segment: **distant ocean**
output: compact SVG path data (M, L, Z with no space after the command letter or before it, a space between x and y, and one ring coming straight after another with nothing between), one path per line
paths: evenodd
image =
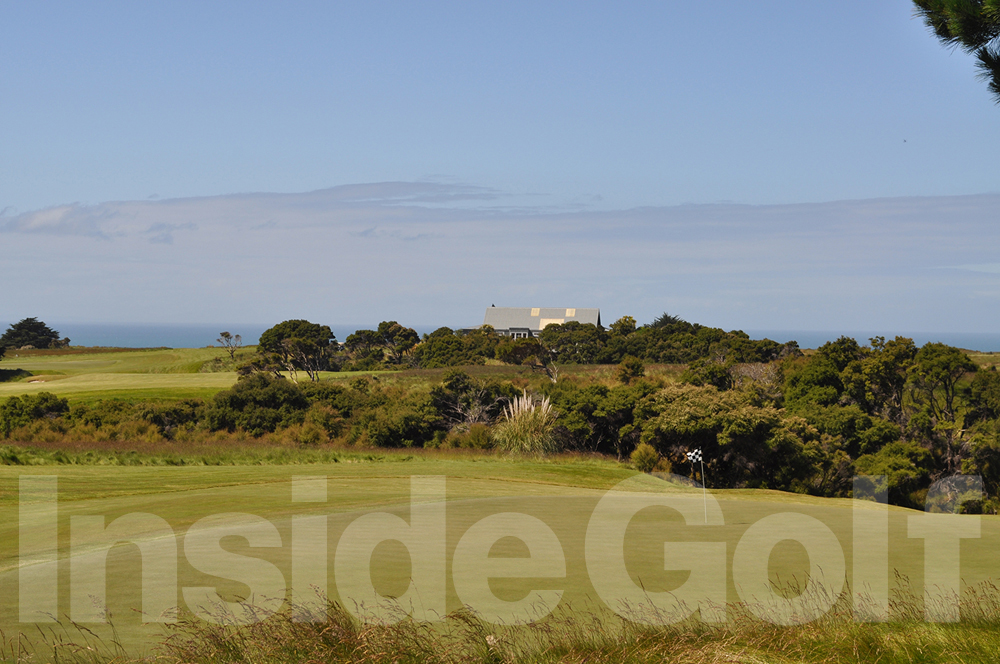
M215 345L221 331L240 334L244 345L256 344L261 333L271 326L261 324L225 325L123 324L67 323L51 322L50 326L55 329L64 337L69 337L73 346L96 346L134 348L168 347L173 348L195 348ZM816 348L841 336L849 336L865 346L871 337L882 336L890 339L898 335L911 338L919 346L929 342L941 342L964 349L988 352L1000 352L1000 333L936 333L884 331L819 331L753 330L747 329L747 333L754 339L768 338L778 342L797 341L801 348ZM374 329L378 324L330 326L338 341L343 341L358 329ZM413 326L419 334L429 333L440 326ZM0 331L6 330L10 323L0 323Z
M211 325L141 324L120 324L66 323L44 321L52 328L58 331L61 337L69 337L72 346L139 348L196 348L216 345L220 332L227 331L234 335L239 334L244 345L252 345L257 343L261 334L272 325L254 324ZM336 338L341 342L358 329L375 329L376 325L330 326ZM415 326L415 330L421 334L432 332L437 327ZM10 322L0 322L0 333L8 328Z
M930 342L939 342L963 349L986 352L1000 352L1000 333L968 333L946 332L937 333L894 331L799 331L777 330L743 330L754 339L766 338L783 343L792 340L797 341L800 348L807 349L817 348L842 336L853 338L861 345L868 345L870 339L877 336L883 336L888 340L898 336L911 338L918 347Z

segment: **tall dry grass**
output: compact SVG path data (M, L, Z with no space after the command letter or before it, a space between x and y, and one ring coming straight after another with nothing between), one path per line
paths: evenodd
M924 622L922 602L904 589L890 601L890 621L882 623L858 622L844 594L824 617L801 625L782 626L763 621L745 604L727 605L727 622L711 625L690 619L674 625L648 626L601 611L572 611L560 609L544 620L525 626L509 627L488 624L466 610L456 612L437 623L420 623L400 614L396 623L363 623L337 603L328 603L323 622L298 622L295 611L287 610L251 625L211 624L192 618L180 620L147 659L129 658L118 644L100 644L82 625L70 624L69 630L48 630L45 641L34 645L21 638L3 638L0 658L16 662L60 661L73 663L158 661L178 664L187 662L232 663L352 662L362 664L399 663L529 662L648 663L721 664L735 662L759 662L831 664L869 662L884 664L935 662L995 663L1000 652L1000 590L990 581L970 589L963 595L963 619L961 623L943 624ZM78 640L68 638L76 630Z
M539 456L559 452L559 446L554 435L555 413L547 396L536 402L523 391L521 396L515 397L504 409L504 418L494 425L492 432L495 449L508 455Z

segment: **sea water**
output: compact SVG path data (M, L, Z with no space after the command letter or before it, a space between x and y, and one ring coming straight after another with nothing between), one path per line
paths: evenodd
M241 335L243 345L252 345L258 342L260 334L271 326L262 324L110 324L58 322L48 324L63 337L69 337L73 346L94 346L132 348L196 348L216 345L221 331ZM898 335L913 339L918 347L930 342L939 342L964 349L988 352L1000 352L1000 333L963 333L949 332L935 333L886 330L879 331L745 330L754 339L766 338L783 343L794 339L802 349L816 348L843 335L853 338L863 345L868 345L870 337L882 336L889 340ZM358 329L375 329L377 324L335 325L331 328L337 340L342 342ZM439 326L424 325L413 327L421 335L431 332ZM10 323L0 323L0 330L6 330Z
M60 337L68 337L72 346L132 348L195 348L219 345L217 341L222 331L227 331L234 335L240 334L243 346L257 344L261 334L272 325L264 324L111 324L56 322L46 322L51 328L59 332ZM373 325L350 325L330 326L336 339L341 342L358 329L376 329L377 323ZM414 326L415 331L422 334L435 330L435 326ZM11 323L0 323L0 333L8 328Z

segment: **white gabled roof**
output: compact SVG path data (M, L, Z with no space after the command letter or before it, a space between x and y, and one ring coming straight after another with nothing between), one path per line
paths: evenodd
M561 324L572 321L577 321L584 324L589 323L601 327L600 310L596 308L528 308L502 307L491 307L486 309L484 324L489 325L498 330L508 330L514 328L526 328L533 331L539 331L549 324Z

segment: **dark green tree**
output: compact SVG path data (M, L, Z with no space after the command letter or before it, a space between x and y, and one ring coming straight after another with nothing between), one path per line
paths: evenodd
M53 348L68 345L69 339L60 339L59 332L52 329L36 318L32 317L11 325L0 339L0 346L12 349L18 349L27 346L42 349Z
M1000 372L997 372L994 366L989 370L981 371L976 374L971 384L970 397L970 414L967 420L976 421L997 420L1000 416Z
M938 458L943 471L950 474L960 472L962 462L969 454L971 440L968 436L963 421L964 413L960 412L959 383L968 374L974 374L978 368L967 355L959 349L940 343L927 343L917 352L909 372L909 384L913 401L919 410L910 421L911 429L928 442Z
M384 358L384 350L380 336L376 330L362 329L347 336L344 346L352 361L349 367L353 370L367 370L379 368Z
M681 317L664 312L645 327L656 328L668 328L690 326L690 324Z
M540 341L548 350L553 360L567 364L589 364L597 362L603 350L608 333L592 324L586 324L575 321L570 321L563 324L551 324L545 327L538 335Z
M428 335L412 350L412 357L416 364L422 368L434 368L456 366L483 365L486 359L494 357L496 346L501 339L491 327L485 327L462 334L457 334L448 327L441 327Z
M420 340L419 335L411 328L407 328L394 321L382 321L377 329L381 342L392 362L397 364L401 363L405 355L415 347Z
M841 372L841 377L846 393L869 414L881 416L893 422L900 423L903 413L903 400L907 374L917 352L913 339L898 336L888 342L882 337L870 338L871 348L861 349L860 359L852 360Z
M304 370L312 381L318 380L318 372L330 368L332 356L337 348L335 337L329 326L321 325L300 319L285 321L268 329L261 335L258 346L259 352L277 359L294 378L297 370Z
M967 374L977 372L977 367L967 355L961 350L942 343L927 343L917 352L909 372L910 383L915 401L926 405L933 417L941 421L955 421L957 412L958 383Z
M522 338L502 341L496 348L496 358L504 363L525 366L545 374L554 383L558 381L558 368L554 365L552 354L547 347L536 338Z
M635 332L637 328L635 319L631 316L625 315L610 325L610 331L612 335L623 336L627 336Z
M945 46L957 47L975 56L978 61L979 77L988 82L988 86L996 102L1000 104L1000 0L914 0L916 14L924 19L926 24Z

